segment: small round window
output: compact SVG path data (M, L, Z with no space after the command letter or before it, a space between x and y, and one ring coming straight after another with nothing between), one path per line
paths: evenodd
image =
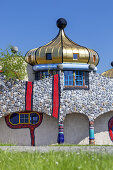
M14 124L15 125L19 123L19 114L18 113L14 113L10 116L10 120L11 124Z
M28 114L30 113L14 113L10 115L9 120L12 125L23 124L30 124L34 125L38 123L39 123L40 119L40 114L39 114L35 112L31 112L33 113Z
M30 116L30 123L33 124L37 124L39 120L39 117L37 113L31 113Z

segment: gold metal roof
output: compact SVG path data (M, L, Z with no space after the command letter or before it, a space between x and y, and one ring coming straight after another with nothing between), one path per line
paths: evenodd
M109 69L111 70L108 70L102 73L101 75L105 77L113 78L113 69Z
M99 61L99 57L96 51L90 49L79 45L74 42L68 38L65 34L64 29L60 29L58 35L52 41L45 45L39 48L36 48L31 50L27 52L25 58L26 62L27 62L32 65L41 64L46 64L63 63L79 63L94 64L95 66L97 65ZM52 60L46 60L46 53L51 53L52 55ZM73 54L77 54L78 58L77 59L73 59Z

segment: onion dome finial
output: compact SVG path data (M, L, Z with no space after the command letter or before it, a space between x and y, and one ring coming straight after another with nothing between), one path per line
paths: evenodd
M53 64L72 63L81 63L90 65L90 69L94 69L94 67L98 65L99 59L98 53L95 51L91 49L79 45L68 38L64 32L64 28L66 27L67 23L67 21L63 18L59 18L56 23L57 25L57 26L60 30L57 36L51 41L47 44L39 48L32 49L27 52L25 58L26 62L33 66L35 65L44 64ZM62 69L62 66L60 65L59 64L57 69L60 70ZM91 65L92 64L94 65Z
M64 29L66 27L67 23L67 21L63 18L59 18L56 23L57 27L60 29Z

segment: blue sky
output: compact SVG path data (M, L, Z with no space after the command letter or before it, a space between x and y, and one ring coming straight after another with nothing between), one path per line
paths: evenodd
M19 50L20 50L25 54L29 50L33 48L39 47L47 43L53 39L58 33L58 29L56 26L56 19L63 17L67 20L67 27L65 28L65 32L70 39L79 44L95 50L99 53L100 58L100 62L98 66L98 73L101 73L111 68L110 64L113 59L113 0L78 0L80 1L72 0L17 0L1 0L0 5L0 48L4 49L11 45L18 46Z

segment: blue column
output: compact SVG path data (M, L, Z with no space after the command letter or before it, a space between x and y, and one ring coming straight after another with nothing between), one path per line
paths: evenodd
M94 121L90 121L89 124L89 144L95 144L94 131Z
M63 144L64 142L64 134L63 130L64 132L63 121L59 121L58 126L58 142L59 144Z

